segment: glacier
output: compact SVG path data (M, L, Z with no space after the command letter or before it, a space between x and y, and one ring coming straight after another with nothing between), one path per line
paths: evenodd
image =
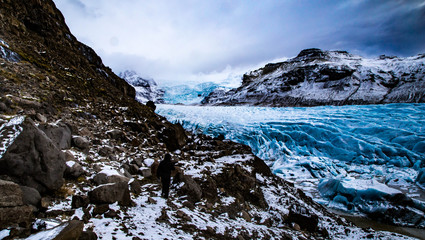
M193 86L186 84L177 85L173 86L164 86L161 88L164 92L163 98L165 103L172 104L176 104L193 105L198 104L207 96L217 88L225 88L217 83L209 82L204 83L200 83Z
M311 196L314 200L330 207L358 214L374 214L394 208L398 199L402 198L409 203L408 208L422 216L422 220L411 222L405 219L397 219L393 221L399 223L405 221L404 225L425 227L423 216L425 209L425 117L425 104L413 103L395 103L397 104L305 107L291 107L283 108L236 106L206 106L158 105L157 113L165 117L170 121L181 123L185 129L215 137L222 135L228 139L248 145L256 155L265 160L275 174L292 182Z

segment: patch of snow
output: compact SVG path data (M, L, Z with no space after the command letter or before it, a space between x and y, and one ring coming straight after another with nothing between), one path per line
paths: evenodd
M146 158L144 161L144 162L147 167L151 167L152 165L155 161L154 159L150 158Z
M221 202L225 205L229 205L235 202L236 199L234 197L230 196L226 197L222 197L221 199Z
M42 231L33 235L29 236L31 237L26 238L26 240L53 240L62 230L66 228L68 224L62 224L64 225L48 230Z
M10 230L6 229L2 230L0 232L0 240L1 240L9 236L10 234Z
M238 154L238 155L225 156L214 160L218 163L219 163L236 164L234 163L240 162L249 161L253 159L253 156L251 155L242 155Z
M77 163L74 161L67 161L66 164L66 165L71 168Z
M12 144L22 131L23 129L21 125L25 119L25 117L23 116L17 116L0 126L0 141L1 139L0 146L0 159L3 155Z
M99 174L102 173L108 176L117 176L115 175L121 176L122 174L112 167L108 166L104 166L102 170L99 173Z

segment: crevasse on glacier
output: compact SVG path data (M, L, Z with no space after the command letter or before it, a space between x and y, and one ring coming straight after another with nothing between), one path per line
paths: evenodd
M330 199L333 206L352 211L374 211L370 203L375 195L382 198L392 194L403 193L412 198L424 199L423 187L425 183L418 179L419 172L425 165L425 104L389 104L387 105L350 106L328 106L308 108L273 108L251 107L209 107L166 105L159 105L157 112L174 122L180 122L186 129L215 136L222 134L228 139L249 145L257 156L267 161L274 173L294 182L313 196L317 201L325 203ZM343 194L343 192L355 191L353 196Z

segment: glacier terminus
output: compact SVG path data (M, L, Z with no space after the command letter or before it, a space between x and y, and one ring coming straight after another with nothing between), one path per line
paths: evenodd
M255 154L265 160L275 174L293 182L296 186L304 190L315 200L332 208L355 214L365 215L380 221L406 226L425 226L424 216L425 160L425 104L407 103L396 103L398 104L304 107L274 108L270 107L222 106L204 106L158 105L157 112L173 122L179 122L188 130L217 137L221 136L250 146Z

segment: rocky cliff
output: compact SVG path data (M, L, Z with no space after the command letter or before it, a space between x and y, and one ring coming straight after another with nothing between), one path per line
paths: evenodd
M135 101L135 90L105 66L93 50L76 40L69 31L62 15L51 0L0 0L0 82L0 239L14 239L32 234L29 239L194 239L288 239L359 238L406 239L401 235L358 228L349 222L329 212L291 184L271 174L269 168L245 146L221 139L215 139L187 132L179 125L170 123L147 107ZM179 167L175 172L170 197L167 201L160 197L160 185L155 175L158 162L167 152L171 152Z
M248 73L244 75L242 84L239 88L228 91L217 91L212 93L203 100L202 104L219 105L237 105L280 106L307 106L361 104L375 104L404 102L425 102L425 55L421 54L412 57L404 58L381 56L376 59L368 59L353 55L344 51L323 51L319 49L307 49L300 52L298 56L284 62L268 64L262 68Z

